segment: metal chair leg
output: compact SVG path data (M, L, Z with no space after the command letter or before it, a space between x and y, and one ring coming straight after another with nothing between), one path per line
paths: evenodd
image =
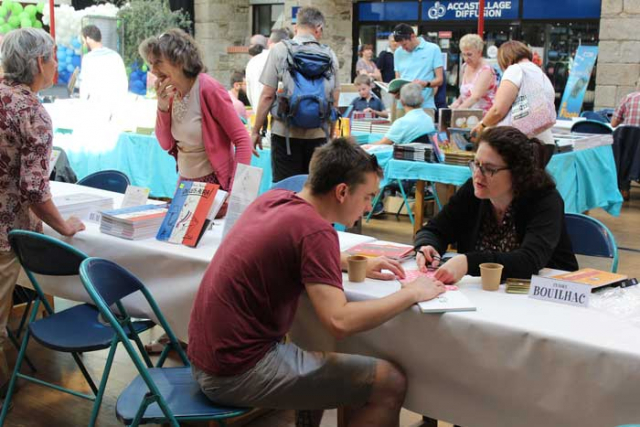
M18 340L11 330L7 327L6 328L6 329L8 337L18 352L20 349L20 344ZM33 372L37 372L37 370L33 363L32 363L27 355L25 355L25 361L31 370Z

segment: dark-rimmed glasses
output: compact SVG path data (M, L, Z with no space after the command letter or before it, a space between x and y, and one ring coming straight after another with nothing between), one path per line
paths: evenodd
M483 177L494 177L495 174L503 170L509 170L509 167L501 167L497 168L485 166L481 164L476 160L469 160L468 166L473 174L478 169Z

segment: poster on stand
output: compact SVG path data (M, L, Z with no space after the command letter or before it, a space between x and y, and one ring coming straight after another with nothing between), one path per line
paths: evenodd
M598 46L579 46L576 52L574 59L563 95L558 114L558 119L569 119L579 116L581 111L584 98L598 53Z

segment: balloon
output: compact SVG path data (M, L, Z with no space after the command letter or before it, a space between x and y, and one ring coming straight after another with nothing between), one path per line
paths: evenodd
M64 50L59 48L57 52L57 58L59 62L66 62L66 54Z
M68 64L66 68L66 70L70 73L72 73L73 72L75 68L72 64Z
M11 29L7 24L2 24L0 27L0 34L4 34L8 33Z
M1 6L0 7L0 17L4 17L6 16L8 12L7 8L3 5Z
M17 28L20 24L20 20L17 15L12 14L8 20L8 24L10 25L12 29L15 28Z
M66 69L66 63L62 62L58 62L58 72L60 73L64 70Z
M82 45L80 40L78 39L80 38L77 38L73 39L71 44L74 49L79 49L81 46Z
M35 18L36 15L38 11L36 6L32 4L25 6L24 10L31 18Z
M74 55L71 62L75 67L79 67L81 64L81 60L80 56Z
M26 19L29 19L30 21L30 17L28 13L29 12L24 11L18 14L18 18L22 21Z
M32 24L34 24L34 28L41 29L43 28L43 26L42 22L38 21L36 21Z
M13 14L14 12L17 16L18 15L24 10L22 5L19 3L13 3L12 8Z
M38 12L43 13L45 7L45 3L43 2L39 3L38 3L36 7Z
M146 64L144 65L143 65L141 69L142 69L142 71L146 73L148 70L148 68Z
M9 11L13 10L13 2L10 0L4 0L2 3L3 6Z
M73 59L73 56L72 55L69 55L65 56L65 61L67 64L71 64Z
M32 26L31 20L29 19L23 19L20 24L20 27L23 28L31 28Z

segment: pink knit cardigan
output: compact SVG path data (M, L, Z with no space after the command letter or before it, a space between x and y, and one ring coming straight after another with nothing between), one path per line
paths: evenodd
M202 115L202 135L204 147L222 189L227 191L231 189L237 163L250 164L252 152L249 134L237 114L226 89L217 80L202 72L199 77L200 102ZM176 158L178 154L176 142L171 133L171 107L167 112L157 111L157 118L155 130L157 138L162 148L166 150Z

